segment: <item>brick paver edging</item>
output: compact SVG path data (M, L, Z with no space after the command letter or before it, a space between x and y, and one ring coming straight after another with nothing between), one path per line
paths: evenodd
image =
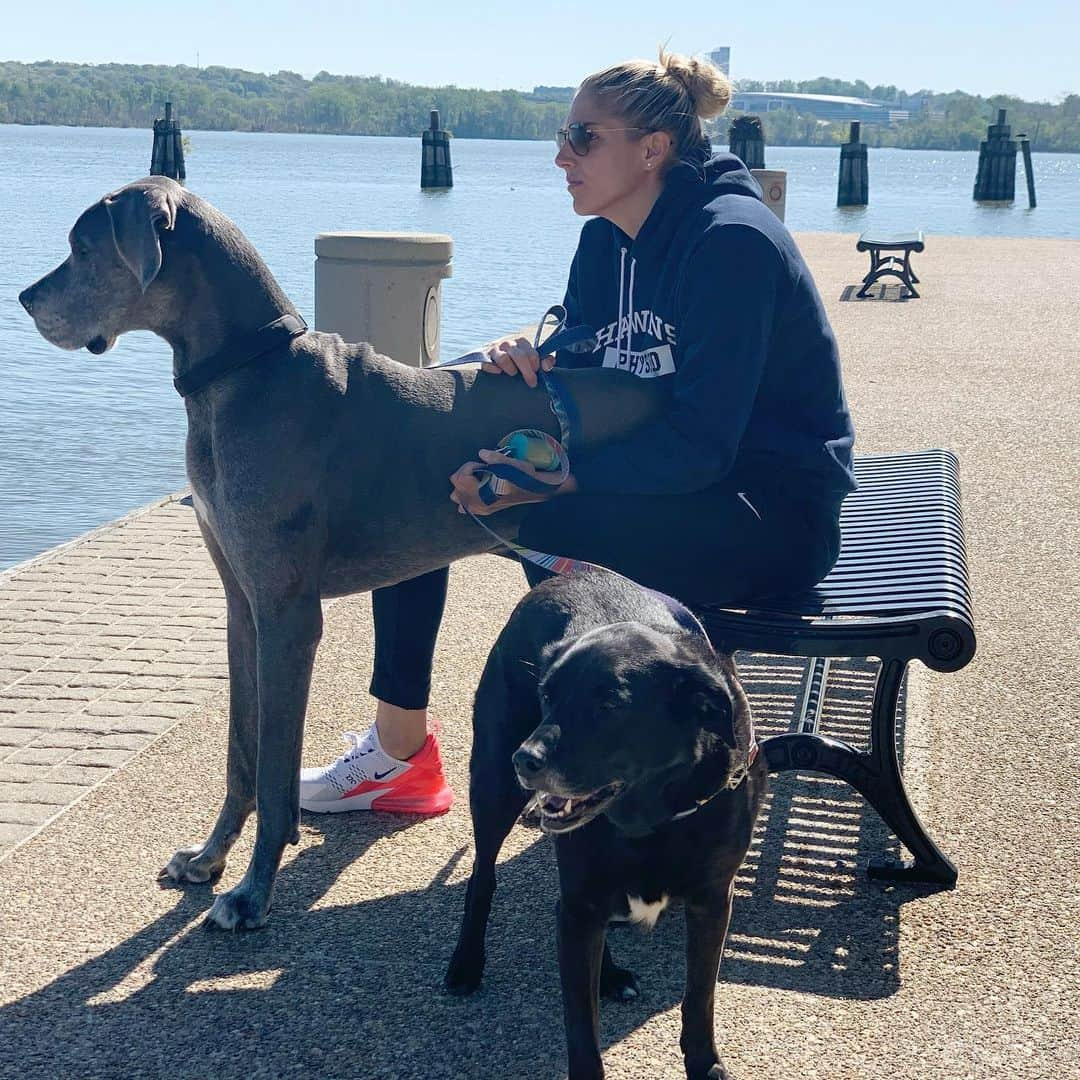
M227 684L224 599L218 576L207 554L192 513L180 491L0 574L0 861L45 826Z

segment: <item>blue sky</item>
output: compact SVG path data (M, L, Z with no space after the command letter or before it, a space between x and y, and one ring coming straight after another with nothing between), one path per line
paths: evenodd
M822 75L894 84L904 89L963 90L983 94L1006 92L1033 99L1056 100L1065 92L1080 92L1080 3L949 0L878 3L759 0L752 4L704 0L559 0L504 4L443 0L384 0L380 3L270 0L189 0L151 5L142 0L48 0L43 4L7 4L0 33L0 59L92 62L213 64L270 72L286 68L309 76L321 70L358 75L377 74L419 84L531 89L536 84L573 85L591 71L632 56L653 56L660 41L681 52L699 52L724 44L732 46L732 76L761 79L806 78Z

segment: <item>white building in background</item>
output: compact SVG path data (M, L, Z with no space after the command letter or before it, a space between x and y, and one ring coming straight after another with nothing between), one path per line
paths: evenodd
M737 111L761 114L785 108L829 122L843 122L855 120L869 124L887 124L908 119L905 110L892 110L889 106L854 97L829 95L780 92L752 92L736 91L731 98L731 107Z
M706 53L707 58L717 67L722 71L725 76L730 77L730 47L723 46L719 46Z

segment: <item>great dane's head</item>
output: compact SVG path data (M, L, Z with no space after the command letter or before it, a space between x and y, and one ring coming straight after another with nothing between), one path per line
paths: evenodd
M81 214L69 233L70 254L59 266L19 294L19 301L33 318L40 333L52 344L69 351L85 347L96 355L105 352L122 332L133 329L155 329L162 323L162 308L169 301L163 283L168 238L176 226L177 214L185 195L183 187L168 178L152 177L135 182L105 196Z
M540 793L541 822L547 832L562 833L574 830L602 813L627 832L641 835L672 816L673 808L664 792L684 791L691 773L712 792L723 786L731 770L735 739L734 714L739 702L723 671L710 662L711 648L697 635L682 632L664 633L637 622L606 625L549 646L543 658L545 669L539 685L542 722L513 756L521 785Z

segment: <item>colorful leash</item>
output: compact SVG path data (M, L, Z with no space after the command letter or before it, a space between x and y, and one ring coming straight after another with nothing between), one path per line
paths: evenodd
M490 506L513 485L535 493L546 494L564 482L570 473L570 451L576 444L580 430L580 419L571 395L567 393L556 373L539 370L538 379L546 392L560 429L559 440L538 429L517 429L499 441L498 448L508 458L529 462L537 472L550 473L550 481L539 480L512 465L490 464L479 475L486 475L480 487L480 498ZM711 644L704 626L689 608L669 595L646 587L607 567L583 560L541 552L504 538L470 510L466 512L472 521L503 547L546 571L562 575L580 571L600 572L627 581L658 599L666 606L680 626ZM542 343L547 356L563 348L575 352L590 350L595 347L595 333L587 326L565 329L567 314L563 305L554 305L540 320L533 343L539 354ZM745 779L758 754L759 747L751 718L748 748L743 761L736 766L724 787L671 819L679 820L694 813L722 792L739 786ZM435 366L444 367L487 361L486 353L478 350ZM542 335L549 321L554 321L554 331L541 342Z
M497 448L509 458L530 462L537 471L550 474L551 480L540 480L511 465L489 464L476 475L485 477L480 486L480 496L485 505L491 505L513 485L533 493L548 494L570 475L570 453L580 438L580 415L556 372L540 370L537 378L547 394L560 431L559 440L538 429L517 429L501 439ZM566 327L567 313L563 305L553 305L542 316L534 336L533 348L547 356L564 349L573 352L591 351L595 346L595 332L588 326ZM471 511L466 511L470 518L502 546L547 571L564 574L579 570L599 571L632 580L600 564L538 551L504 538ZM646 589L665 601L682 626L709 640L703 626L688 608L665 594ZM484 350L475 350L456 358L432 366L441 368L488 361ZM546 337L542 337L550 324L553 331Z
M538 471L550 474L551 480L539 480L511 465L489 464L484 471L479 493L484 505L491 505L513 485L536 494L550 494L552 488L561 485L570 474L570 454L580 430L580 419L569 395L565 393L560 380L554 373L540 370L537 378L547 394L561 433L558 440L538 429L519 429L504 437L497 448L508 457L529 462ZM562 305L553 305L542 317L536 331L533 344L539 354L542 343L546 356L563 347L575 352L594 348L596 335L588 326L565 330L566 312ZM471 511L466 511L472 520L501 544L519 556L550 572L565 574L577 570L595 570L615 573L597 564L538 551L504 538ZM554 329L550 336L540 341L549 321L554 321Z

